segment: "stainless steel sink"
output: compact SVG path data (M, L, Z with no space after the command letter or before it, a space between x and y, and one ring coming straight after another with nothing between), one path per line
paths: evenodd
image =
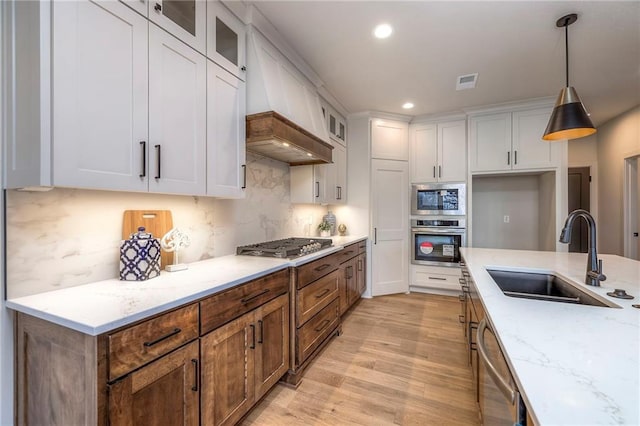
M617 307L616 305L610 304L600 300L581 290L574 285L553 274L488 269L487 271L506 296L558 302L588 305L603 307Z

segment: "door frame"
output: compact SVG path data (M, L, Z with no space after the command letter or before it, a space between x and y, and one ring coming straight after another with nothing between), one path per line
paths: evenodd
M636 228L637 224L632 223L631 218L637 218L640 213L638 210L638 202L637 198L640 191L639 177L640 171L640 150L638 150L624 155L623 180L623 233L624 257L639 259L640 255L638 252L637 241L631 237L632 228Z

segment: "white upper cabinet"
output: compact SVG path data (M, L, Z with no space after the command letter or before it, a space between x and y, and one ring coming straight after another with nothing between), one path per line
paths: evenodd
M450 182L466 180L466 120L457 120L441 123L419 124L410 126L411 142L411 181L415 183L424 182Z
M239 78L244 81L246 72L246 30L244 24L224 6L220 1L207 1L207 57L211 59L217 64Z
M180 193L199 195L204 195L206 186L206 105L207 99L206 58L155 25L149 25L149 148L151 152L149 168L149 190L155 192Z
M379 159L401 160L408 161L408 123L402 122L379 119L373 119L371 126L371 157Z
M552 111L547 108L533 110L514 112L512 116L512 127L513 169L547 168L556 166L557 160L556 149L560 144L541 140L547 125Z
M541 139L551 112L549 107L529 110L485 115L472 116L469 121L470 149L470 162L471 172L490 172L516 170L540 169L557 167L559 159L558 151L560 144L546 142Z
M245 147L245 83L211 61L207 61L207 195L232 198L243 198L245 194L246 182Z
M54 96L52 100L53 116L53 157L56 161L53 170L53 182L59 186L99 188L123 190L147 190L145 171L147 158L142 156L147 152L148 88L147 82L148 64L147 47L148 43L147 20L119 2L54 2L52 29L54 47L52 61L53 73L56 77L52 82Z
M148 16L150 20L202 54L206 54L206 45L207 41L206 32L206 0L148 0Z
M347 204L347 148L336 144L332 153L335 166L336 183L335 184L335 204Z

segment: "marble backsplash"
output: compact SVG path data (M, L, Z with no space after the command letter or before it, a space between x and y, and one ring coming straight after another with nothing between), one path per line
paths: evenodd
M180 253L181 262L191 262L235 253L236 246L287 237L316 235L316 226L326 212L326 207L311 205L291 205L289 191L289 166L283 163L249 154L247 158L247 187L245 199L231 200L200 197L55 188L48 192L22 192L9 189L6 194L7 280L7 298L13 298L117 277L119 270L119 248L121 240L122 217L125 210L164 209L172 211L174 225L190 235L191 245Z

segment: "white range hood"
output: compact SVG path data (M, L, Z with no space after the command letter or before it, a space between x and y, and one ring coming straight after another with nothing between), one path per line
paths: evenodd
M331 151L333 148L326 128L319 97L312 85L275 47L254 28L250 27L248 33L247 68L247 150L294 165L332 163Z

